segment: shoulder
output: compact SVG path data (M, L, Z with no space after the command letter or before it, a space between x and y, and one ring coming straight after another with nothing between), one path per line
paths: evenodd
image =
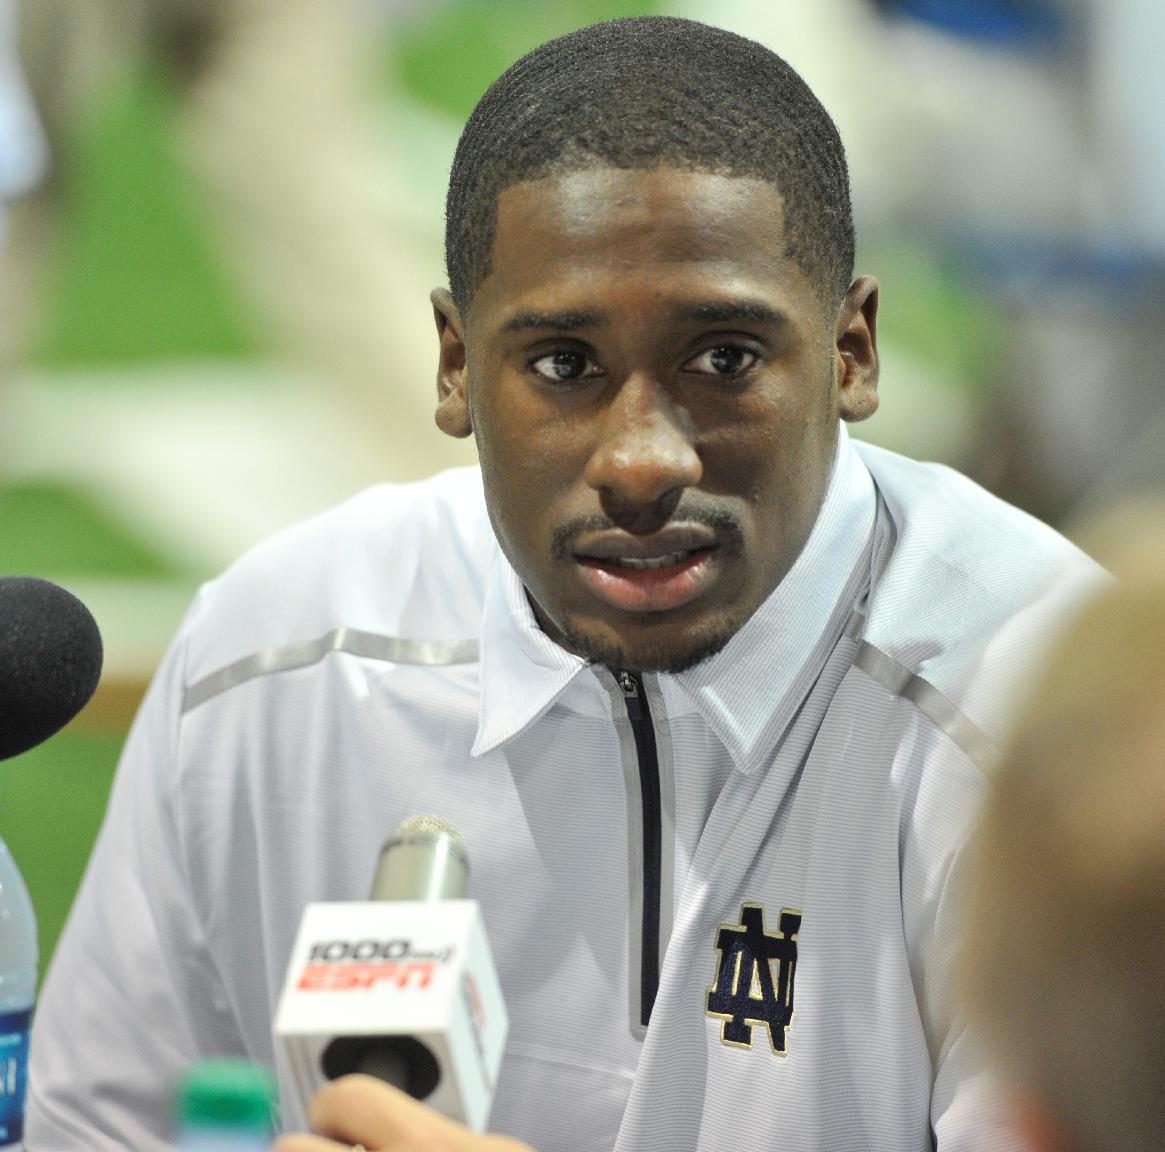
M894 539L881 571L877 573L864 636L866 642L941 696L994 743L1003 735L1006 719L1032 665L1074 608L1109 580L1103 570L1071 542L1040 521L1001 500L957 472L944 466L916 462L862 443L858 448L889 514Z
M1099 573L1099 567L1067 539L1042 522L997 497L954 469L939 464L919 462L871 445L854 442L895 522L899 550L915 559L928 557L1005 592L1015 576L1027 584L1068 567ZM998 566L1010 556L1011 563Z
M456 469L416 483L376 485L323 513L281 531L252 549L200 592L183 625L179 639L186 649L186 682L256 653L312 640L339 627L407 638L448 639L477 636L487 574L498 551L485 508L478 469Z

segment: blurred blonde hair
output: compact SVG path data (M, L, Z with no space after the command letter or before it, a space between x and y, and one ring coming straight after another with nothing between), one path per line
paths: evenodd
M1123 555L1108 558L1121 581L1089 604L1055 647L1002 758L972 851L970 907L962 978L969 1005L1005 1071L1082 1149L1165 1149L1165 539L1160 506L1150 534L1142 517Z

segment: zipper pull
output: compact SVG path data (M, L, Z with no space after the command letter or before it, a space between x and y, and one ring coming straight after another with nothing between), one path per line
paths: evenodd
M617 679L621 690L626 698L637 698L639 694L639 684L636 676L632 673L625 670L620 670L617 675Z

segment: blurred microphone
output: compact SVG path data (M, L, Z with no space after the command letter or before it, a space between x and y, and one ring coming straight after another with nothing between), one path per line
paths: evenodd
M103 655L100 634L90 613L75 596L48 581L20 577L0 577L0 760L19 755L48 739L78 713L93 694L100 675ZM37 979L37 929L35 915L26 884L2 837L0 837L0 1031L0 1143L5 1148L22 1148L29 1036Z
M404 821L383 846L374 876L371 903L316 903L307 907L293 951L276 1020L276 1034L304 1111L325 1081L360 1071L386 1080L449 1117L481 1132L486 1126L509 1023L477 903L465 898L469 861L459 836L450 824L433 816L416 816Z
M51 582L27 577L0 577L0 760L18 755L44 742L73 718L93 696L101 673L103 651L100 633L92 615L75 596Z

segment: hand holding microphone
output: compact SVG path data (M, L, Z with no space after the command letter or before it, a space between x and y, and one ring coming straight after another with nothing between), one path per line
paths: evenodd
M507 1137L477 1133L441 1115L397 1089L375 1078L354 1074L328 1084L315 1097L309 1111L309 1121L315 1136L301 1133L284 1136L275 1144L275 1152L350 1152L355 1147L371 1152L532 1152L527 1145Z
M292 955L274 1029L304 1106L329 1082L356 1072L378 1077L452 1119L480 1131L486 1123L509 1024L476 901L464 899L469 866L463 844L452 826L432 816L407 819L384 845L376 872L370 903L315 903L306 908Z

